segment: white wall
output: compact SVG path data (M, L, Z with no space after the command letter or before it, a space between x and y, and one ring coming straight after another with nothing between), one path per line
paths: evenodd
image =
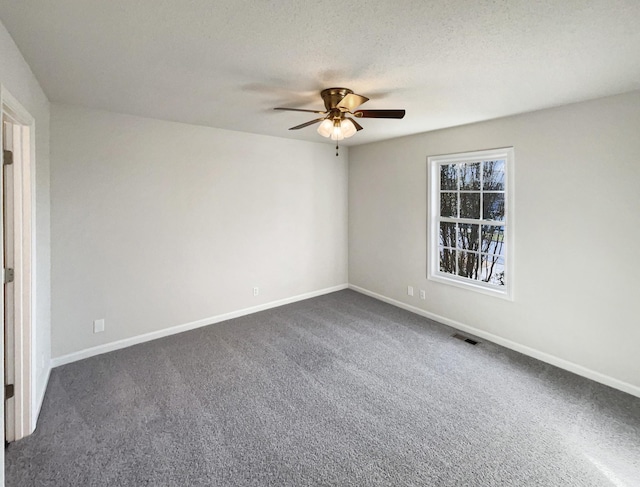
M92 347L347 283L347 151L337 159L332 146L135 117L56 104L52 105L51 134L53 357L60 357ZM106 318L106 332L93 334L93 319ZM253 286L260 287L260 296L252 296Z
M575 363L581 371L639 395L640 391L640 361L637 356L640 339L640 275L638 271L637 244L640 238L640 91L614 97L351 148L349 170L349 276L351 284L511 342L534 355ZM511 302L426 280L427 156L507 146L515 147L515 300ZM427 301L406 295L407 284L427 291Z
M40 401L45 391L48 375L51 355L50 274L50 203L49 180L49 122L50 110L48 100L26 62L4 26L0 22L0 84L35 118L36 155L35 184L35 278L34 329L36 376L36 400Z

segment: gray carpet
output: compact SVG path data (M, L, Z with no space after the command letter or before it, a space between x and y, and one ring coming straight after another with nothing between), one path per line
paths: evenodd
M640 486L640 400L487 342L474 346L450 337L454 330L351 291L342 291L66 365L53 370L36 434L9 446L6 456L6 486L469 486L490 485L535 486Z

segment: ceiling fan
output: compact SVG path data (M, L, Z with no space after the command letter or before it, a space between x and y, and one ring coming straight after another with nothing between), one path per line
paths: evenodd
M402 119L405 115L405 110L354 110L358 107L369 100L368 98L354 93L348 88L329 88L321 91L320 95L324 102L326 111L278 107L273 109L316 113L325 115L316 119L290 128L289 130L297 130L321 122L317 130L320 135L338 141L352 136L364 128L353 118L379 118Z

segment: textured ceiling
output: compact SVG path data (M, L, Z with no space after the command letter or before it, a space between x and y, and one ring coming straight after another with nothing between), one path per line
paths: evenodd
M322 108L320 89L343 85L371 99L363 108L406 108L405 120L362 120L364 128L344 145L356 144L504 116L639 89L640 81L640 0L466 0L407 1L201 0L0 0L0 18L11 34L50 100L124 113L263 134L317 141L324 141L312 127L293 132L286 129L316 117L312 114L272 111L275 106Z

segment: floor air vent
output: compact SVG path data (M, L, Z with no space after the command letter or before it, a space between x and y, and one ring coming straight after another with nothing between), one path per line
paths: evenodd
M473 345L477 345L479 342L463 335L456 333L453 335L451 335L455 338L464 341Z

